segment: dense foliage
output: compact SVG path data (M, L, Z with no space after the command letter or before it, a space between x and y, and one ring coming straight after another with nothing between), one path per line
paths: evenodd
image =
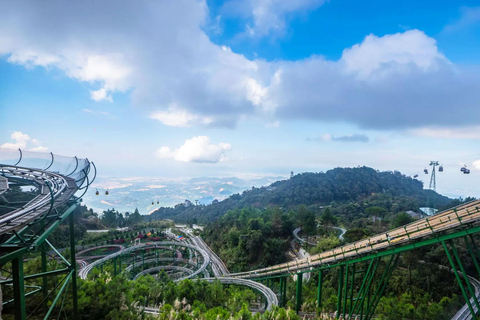
M129 280L123 276L111 277L105 273L92 281L81 281L79 285L79 309L84 310L81 315L81 319L128 319L149 318L144 315L142 310L144 306L159 307L167 317L172 309L178 311L183 310L188 314L192 313L198 315L205 313L211 309L216 308L216 314L224 314L229 316L241 310L244 304L248 305L257 299L257 294L251 290L234 286L227 287L218 282L210 283L203 281L184 280L178 283L171 281L165 273L159 275L160 281L149 275L141 277L136 280Z
M286 214L278 208L273 208L262 211L251 208L230 210L215 223L208 226L204 232L204 238L211 246L214 251L226 262L227 266L231 272L235 271L246 270L255 266L265 266L287 261L286 253L289 247L289 242L293 229L295 216L292 214Z

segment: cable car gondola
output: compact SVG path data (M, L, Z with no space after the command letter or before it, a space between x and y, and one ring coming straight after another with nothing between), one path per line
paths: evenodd
M109 195L109 193L108 188L105 192L105 195Z
M470 172L470 170L468 169L464 169L466 170L462 173L467 174L471 173Z
M415 179L418 178L418 174L416 174L412 177Z
M154 201L153 200L151 204L154 205Z
M444 166L440 165L438 170L439 172L443 172L443 167Z
M428 174L428 171L425 167L424 172L426 174Z
M99 193L98 188L95 193L98 197Z
M157 199L157 204L159 204L159 201Z
M465 164L460 170L460 171L465 173L465 172L467 169Z

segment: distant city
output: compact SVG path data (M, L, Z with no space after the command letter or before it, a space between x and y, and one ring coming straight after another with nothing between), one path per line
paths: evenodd
M242 192L253 187L257 187L266 186L276 181L286 179L284 176L270 176L261 178L243 179L232 177L222 178L204 177L188 179L177 179L142 177L126 178L115 178L99 177L88 193L83 198L83 203L95 211L100 214L105 210L114 208L120 212L133 212L137 207L142 215L149 214L156 209L163 206L164 207L173 206L188 200L193 204L204 205L209 204L216 200L220 201L228 197L233 194ZM107 196L104 192L109 191ZM96 194L97 189L99 194Z

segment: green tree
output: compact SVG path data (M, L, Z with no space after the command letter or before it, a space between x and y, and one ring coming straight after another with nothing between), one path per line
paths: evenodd
M392 228L396 228L410 223L414 221L414 220L409 214L402 212L395 215L392 222Z
M329 207L326 207L320 217L320 221L321 225L323 225L325 229L325 234L327 233L328 227L337 224L337 219L332 213Z

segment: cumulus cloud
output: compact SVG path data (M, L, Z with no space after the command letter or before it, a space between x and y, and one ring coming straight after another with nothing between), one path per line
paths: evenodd
M31 67L58 68L71 78L88 83L92 100L114 100L116 92L130 92L133 104L147 109L146 114L166 125L179 127L200 126L214 126L233 127L241 119L259 117L272 124L299 119L348 122L368 129L415 129L428 127L447 128L474 126L480 122L480 90L480 74L476 66L462 66L451 63L438 49L435 40L418 29L384 36L368 35L362 42L344 50L340 60L328 60L318 55L296 61L279 61L268 62L261 59L250 60L225 46L215 44L208 38L203 29L209 19L206 1L198 0L120 2L109 0L94 3L77 1L67 6L58 0L45 2L31 1L12 1L4 3L0 12L0 55L6 55L9 62ZM313 9L323 4L322 0L285 1L275 0L239 0L227 3L225 7L238 5L252 21L250 27L258 34L267 34L284 28L286 19L290 13Z
M164 125L176 127L189 127L193 125L208 125L213 122L213 118L201 116L190 113L188 111L179 109L175 107L171 107L165 111L159 111L153 112L150 116L150 118L157 120L164 124Z
M217 163L226 159L226 153L231 150L231 145L227 143L214 144L210 142L210 138L207 136L198 136L186 140L184 144L180 148L173 150L166 146L164 146L157 150L156 155L160 158L171 158L177 161L184 162L213 163Z
M112 96L108 94L105 88L102 88L98 90L91 90L90 92L90 96L92 100L98 101L107 100L105 101L113 102Z
M0 148L5 149L19 149L38 152L45 152L49 149L41 145L41 141L37 139L33 139L27 134L23 133L19 131L14 131L9 138L15 142L9 142L1 144Z
M324 4L326 0L298 0L294 1L276 0L230 0L223 5L222 12L227 15L243 17L247 20L246 29L246 34L250 36L262 37L271 34L279 35L283 34L286 24L288 15L293 13L304 12L308 10L313 10Z
M364 78L370 75L384 66L393 65L397 68L402 67L408 68L411 65L423 71L436 70L440 63L448 63L447 59L438 51L435 40L416 30L379 37L372 34L368 35L361 44L357 44L349 48L344 50L341 61L345 64L347 70L357 73Z
M344 51L342 58L338 61L328 61L321 57L313 57L306 60L281 64L282 74L278 85L269 87L269 98L275 101L277 117L285 119L315 119L325 121L345 121L356 124L363 128L384 129L416 128L430 126L447 127L476 125L480 119L480 109L475 107L480 100L480 92L476 89L480 84L480 76L473 70L468 70L452 64L439 53L434 40L418 30L411 30L391 36L378 37L368 36L362 43ZM391 43L399 42L412 48L404 49ZM367 53L373 53L370 58Z
M475 169L480 170L480 159L475 161L474 160L473 164L472 164Z

